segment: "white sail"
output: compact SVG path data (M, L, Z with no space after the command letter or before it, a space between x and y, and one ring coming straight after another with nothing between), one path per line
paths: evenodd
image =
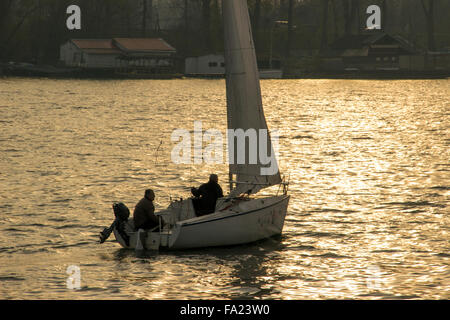
M237 195L243 193L257 193L260 189L280 183L281 179L272 144L268 130L262 104L259 76L247 4L247 0L223 0L223 7L224 32L225 40L225 57L227 101L228 131L229 135L228 144L230 177L236 176L236 187L232 191L232 195ZM247 134L244 145L235 135L230 134L231 130L238 135ZM260 155L265 153L270 159L270 164Z

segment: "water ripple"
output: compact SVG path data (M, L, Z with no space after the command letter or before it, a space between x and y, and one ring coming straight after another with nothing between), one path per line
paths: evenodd
M0 210L0 276L2 297L10 299L189 299L448 299L450 282L448 270L449 242L450 170L448 80L407 80L391 81L347 80L280 80L262 81L263 102L268 125L279 133L279 168L289 177L291 199L282 237L249 245L226 248L138 254L123 249L111 239L100 246L95 236L114 219L111 204L117 201L125 202L131 210L147 188L155 189L157 208L165 208L171 198L188 196L190 187L204 182L211 172L216 172L225 191L229 167L225 164L177 165L171 161L171 134L176 128L192 132L194 120L202 120L204 130L213 128L225 133L227 123L224 80L147 80L109 81L9 78L0 81ZM67 266L80 266L82 289L74 293L65 288Z

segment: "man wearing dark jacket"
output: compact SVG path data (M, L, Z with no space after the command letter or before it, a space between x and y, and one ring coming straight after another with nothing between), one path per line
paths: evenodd
M148 188L145 192L145 196L139 201L135 207L133 215L135 230L142 229L151 229L157 226L159 226L159 222L158 218L154 214L155 207L154 209L153 201L155 197L154 191Z
M202 184L198 189L193 187L191 190L192 194L198 199L194 199L194 207L196 211L196 215L200 216L215 212L216 203L217 199L223 197L223 193L222 189L218 183L218 176L215 174L211 174L208 183Z

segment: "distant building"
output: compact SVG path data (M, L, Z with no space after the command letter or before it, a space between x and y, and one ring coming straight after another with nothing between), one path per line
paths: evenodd
M211 54L197 57L192 57L186 58L185 63L185 74L188 76L223 76L225 73L225 64L224 55Z
M356 35L348 35L336 40L330 47L330 50L325 58L326 68L338 70L398 70L400 67L400 57L417 54L417 51L404 39L399 36L390 35L383 32L368 32L368 33Z
M122 72L139 71L143 71L148 70L152 72L159 72L171 69L174 64L174 57L176 50L162 39L158 38L113 38L113 44L123 52L118 59L118 67Z
M402 70L415 71L428 71L432 70L437 71L450 71L450 51L443 51L439 52L428 52L425 54L420 55L402 56L400 58L400 67Z
M66 66L87 68L94 69L113 69L120 72L130 72L134 71L145 72L160 72L173 66L173 61L176 50L161 38L115 38L113 39L71 39L60 47L60 59Z
M113 45L112 39L71 39L60 47L60 59L66 66L75 67L98 68L114 68L116 65L116 59L121 55L121 51Z
M225 60L223 55L215 54L206 55L197 57L192 57L186 58L185 63L185 76L202 77L223 77L225 74ZM281 69L260 69L260 79L278 79L282 78L282 73Z

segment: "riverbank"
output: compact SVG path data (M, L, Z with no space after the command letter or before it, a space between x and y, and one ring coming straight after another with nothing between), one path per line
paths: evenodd
M171 72L162 73L120 72L110 69L65 68L46 65L41 66L23 63L15 64L0 64L0 76L7 76L34 77L81 79L172 79L186 77L193 77L192 75L185 75L181 73ZM450 71L441 70L419 71L389 70L364 71L358 70L334 71L330 72L324 71L317 71L319 72L297 70L293 73L285 69L282 79L369 79L380 80L413 79L443 79L450 78ZM210 79L223 77L222 75L212 77L208 75L195 75L194 77Z
M78 79L156 79L169 79L180 78L184 75L173 72L160 73L118 72L112 69L96 69L76 68L58 67L47 65L41 65L41 66L23 63L19 63L15 64L6 64L0 65L0 75L7 76L34 77L59 78Z
M450 78L450 71L404 71L400 70L378 71L355 71L332 72L313 72L297 73L293 74L285 73L283 77L285 79L362 79L385 80L429 79L443 79Z

